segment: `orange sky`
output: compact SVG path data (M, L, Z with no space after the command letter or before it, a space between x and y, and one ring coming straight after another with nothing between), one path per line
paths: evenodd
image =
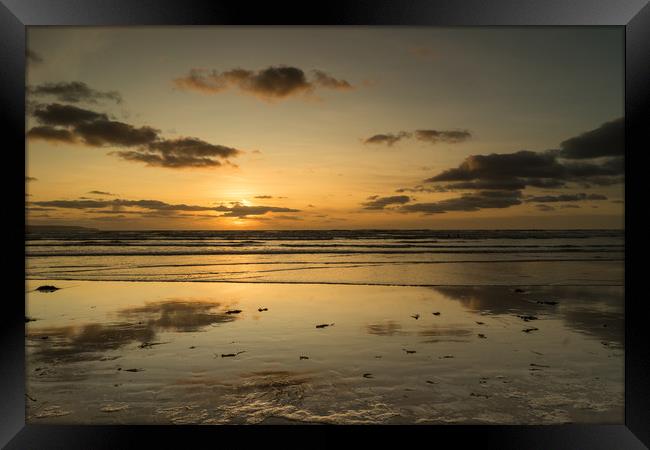
M621 228L623 224L623 34L619 28L414 28L352 27L345 28L183 27L87 28L37 27L28 29L27 210L29 223L89 226L104 229L529 228Z

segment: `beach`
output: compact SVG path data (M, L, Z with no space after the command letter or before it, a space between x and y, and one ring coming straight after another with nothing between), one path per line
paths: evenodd
M491 233L377 232L321 232L263 235L194 234L102 233L31 236L27 243L26 331L28 423L123 424L511 424L624 423L624 305L622 232ZM58 289L46 293L39 286L53 286Z

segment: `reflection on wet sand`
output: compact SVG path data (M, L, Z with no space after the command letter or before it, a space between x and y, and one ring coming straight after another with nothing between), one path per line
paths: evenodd
M446 297L460 302L466 309L485 315L499 315L530 316L542 318L561 318L567 326L580 333L584 333L602 340L615 343L619 347L623 347L624 331L624 308L622 287L582 287L566 286L536 287L509 289L501 287L463 286L445 286L430 288Z
M382 336L390 336L407 334L402 330L402 326L398 323L392 320L388 320L381 323L368 324L366 327L367 332L370 334Z
M473 330L465 328L462 326L444 326L434 325L417 333L422 336L430 338L420 342L425 343L454 342L469 342L468 338L474 334Z
M147 303L145 306L128 308L120 310L118 314L131 318L146 321L151 327L166 331L189 332L195 332L214 324L236 321L237 316L230 314L227 309L222 312L213 311L221 305L217 302L176 299L172 299L167 301Z
M130 322L103 323L90 323L78 326L45 327L31 328L27 336L30 347L35 348L32 355L40 362L67 362L101 360L106 352L118 349L135 342L140 343L139 348L147 348L161 343L153 342L159 331L188 332L198 332L212 325L237 321L237 316L230 315L223 311L214 311L222 305L218 302L171 299L166 301L146 303L143 307L131 307L118 310L116 315L132 319Z
M27 418L38 423L199 423L206 424L307 423L350 424L481 423L543 424L577 422L621 423L623 415L622 287L557 287L495 287L442 287L434 288L359 286L245 285L241 284L79 282L51 294L28 298L28 315L40 320L26 323L28 372ZM314 328L319 323L337 324L321 329Z

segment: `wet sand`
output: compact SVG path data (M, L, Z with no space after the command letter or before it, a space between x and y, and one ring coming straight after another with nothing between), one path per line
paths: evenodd
M623 345L623 286L473 286L421 287L276 284L30 280L27 284L27 312L26 331L27 359L27 419L28 423L89 424L239 424L308 423L360 424L512 424L623 423L624 352ZM43 284L63 288L54 292L34 291Z

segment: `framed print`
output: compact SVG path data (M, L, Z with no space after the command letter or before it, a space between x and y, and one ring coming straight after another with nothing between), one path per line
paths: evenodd
M310 9L217 2L2 1L3 112L7 126L6 169L9 229L6 254L7 318L3 333L2 444L10 448L107 448L194 445L196 441L240 444L252 437L335 444L352 430L376 440L418 438L441 444L485 444L497 448L644 448L648 443L648 358L645 304L630 262L642 250L631 240L644 221L634 202L644 135L650 9L644 1L555 3L527 2L333 2Z

